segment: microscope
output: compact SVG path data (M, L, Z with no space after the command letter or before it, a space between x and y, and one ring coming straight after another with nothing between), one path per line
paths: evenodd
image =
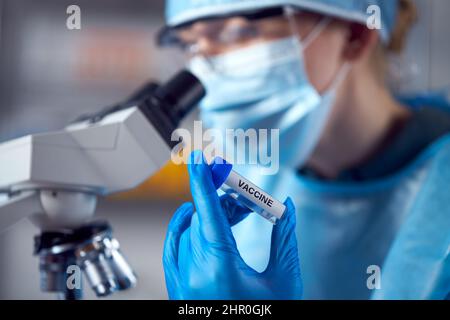
M187 71L182 71L166 84L161 86L149 84L126 102L95 114L81 117L62 131L30 135L0 144L0 190L7 195L7 200L0 203L0 232L24 218L28 218L42 231L35 239L35 253L39 258L41 290L45 292L55 292L62 299L82 299L82 288L69 285L70 270L75 267L81 270L98 297L104 297L116 291L131 288L136 284L136 276L124 257L108 222L95 220L94 215L98 198L135 188L163 166L170 158L171 149L175 144L172 140L172 134L180 123L205 95L205 89L196 77Z

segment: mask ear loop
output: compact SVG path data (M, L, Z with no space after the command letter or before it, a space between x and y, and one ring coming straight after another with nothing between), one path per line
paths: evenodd
M326 28L331 22L333 18L325 16L319 22L309 34L304 39L300 39L300 37L296 37L300 43L299 47L303 53L304 50L311 45ZM298 32L298 26L295 20L294 14L299 10L287 5L284 9L285 14L287 18L293 35L296 35Z
M331 22L333 18L325 16L320 21L308 35L302 41L298 36L294 37L298 40L295 42L302 57L305 49L309 47L318 37L326 28ZM341 67L338 72L335 79L331 85L326 92L335 91L340 84L341 84L348 74L351 68L351 63L345 62ZM283 9L286 15L293 33L294 35L297 33L298 27L297 23L294 16L297 9L291 6L287 6Z
M331 23L332 19L329 17L325 17L321 19L321 20L314 28L306 37L303 41L303 47L304 49L308 48L311 44L311 43L315 41L318 37L326 28Z
M305 41L301 41L298 36L293 36L293 41L296 45L298 49L300 58L303 54L303 51L305 47L309 46L320 34L329 24L332 19L327 16L320 21L314 29L305 39ZM310 106L311 106L309 110L305 109L305 105L299 105L302 111L301 113L297 112L295 107L281 119L279 126L288 129L292 127L298 120L306 114L310 112L314 109L313 106L321 102L319 101L310 100ZM340 68L335 80L327 91L331 95L342 82L348 74L351 65L347 62ZM293 31L293 34L295 34L296 27L296 23L294 19L293 14L296 9L288 7L286 9L287 16ZM323 99L325 95L321 95ZM316 97L319 97L318 92Z

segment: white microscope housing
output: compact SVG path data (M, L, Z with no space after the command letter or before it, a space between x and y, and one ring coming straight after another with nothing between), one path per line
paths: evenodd
M205 95L205 90L197 78L187 71L182 71L165 85L148 87L136 97L122 105L110 108L92 116L86 117L58 132L31 135L0 144L0 191L9 195L7 201L0 203L0 232L27 216L43 233L35 239L35 254L40 256L41 284L43 291L62 293L65 298L72 299L79 298L80 294L65 287L65 269L73 263L82 267L92 287L99 297L134 286L136 278L120 252L118 242L112 236L112 230L108 223L92 221L98 197L135 188L163 166L170 158L171 149L177 142L171 141L173 131L177 129L180 123Z

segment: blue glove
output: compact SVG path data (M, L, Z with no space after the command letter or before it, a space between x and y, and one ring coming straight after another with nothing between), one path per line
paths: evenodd
M290 199L286 200L287 212L273 229L269 266L263 273L259 273L248 266L240 256L230 227L245 218L249 214L249 210L237 204L235 200L228 196L219 197L213 183L210 168L206 163L201 152L192 152L190 160L189 168L191 190L197 212L194 214L194 206L189 203L183 205L176 212L169 225L164 249L163 262L169 299L237 299L301 299L302 287L295 229L296 225L294 205Z

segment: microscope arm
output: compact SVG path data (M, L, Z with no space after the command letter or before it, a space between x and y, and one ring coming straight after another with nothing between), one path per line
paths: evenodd
M23 219L27 217L37 210L40 206L39 194L35 191L24 191L17 195L9 198L6 202L0 202L0 233L4 232L8 228Z
M94 213L97 202L97 197L95 194L82 192L57 190L24 190L13 194L5 201L0 203L0 233L24 218L29 217L34 224L44 230L63 228L75 228L91 219Z

